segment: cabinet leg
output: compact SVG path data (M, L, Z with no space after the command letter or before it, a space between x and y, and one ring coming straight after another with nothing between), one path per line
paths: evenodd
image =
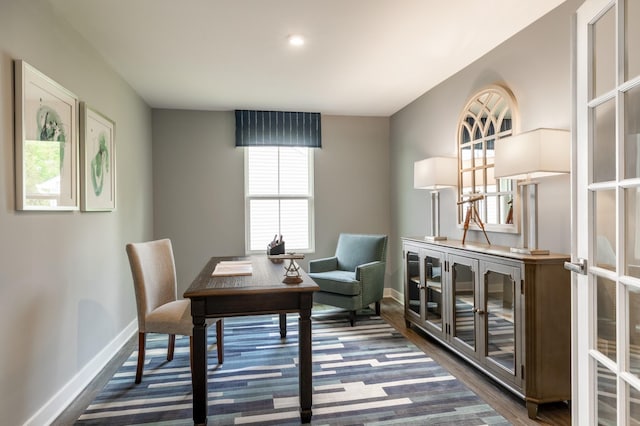
M406 320L405 321L405 326L406 328L410 328L411 326L411 325L410 321Z
M529 419L535 419L537 418L538 410L538 404L534 402L528 401L527 400L526 405Z

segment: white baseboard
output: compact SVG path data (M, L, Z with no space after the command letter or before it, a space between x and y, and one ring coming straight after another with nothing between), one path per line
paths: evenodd
M85 388L102 370L106 365L118 352L124 345L137 331L137 319L135 319L86 365L43 406L28 420L23 424L26 426L47 425L52 423L74 400Z
M404 305L404 295L396 290L397 289L389 288L384 288L384 291L383 296L385 297L389 297L395 300L402 305Z

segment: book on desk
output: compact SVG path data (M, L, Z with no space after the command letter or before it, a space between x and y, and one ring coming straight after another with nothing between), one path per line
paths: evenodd
M216 266L213 272L212 271L212 276L216 277L229 276L248 276L252 275L253 271L252 264L250 260L240 260L238 261L220 261Z

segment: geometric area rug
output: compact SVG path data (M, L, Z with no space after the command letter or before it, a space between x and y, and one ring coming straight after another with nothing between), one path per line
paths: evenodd
M311 425L505 425L510 424L463 384L379 317L374 315L359 315L355 327L351 327L344 312L319 311L314 310L312 316L313 401ZM209 328L208 353L208 425L252 424L257 425L299 425L298 372L298 327L297 314L288 314L287 339L280 339L278 315L268 315L228 318L224 320L225 363L218 367L215 345L215 327ZM192 425L192 397L188 337L177 336L174 361L166 362L167 335L149 334L147 338L147 356L141 385L134 384L137 355L135 350L78 420L76 425L127 425L150 424L161 426Z

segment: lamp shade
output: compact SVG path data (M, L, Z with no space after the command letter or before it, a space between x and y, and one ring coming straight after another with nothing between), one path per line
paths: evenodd
M434 157L414 162L414 188L419 189L437 189L443 187L457 186L457 180L458 166L456 158L444 157Z
M570 132L565 130L541 128L506 138L498 139L495 146L495 157L494 174L495 178L520 179L530 179L566 173L570 172Z

